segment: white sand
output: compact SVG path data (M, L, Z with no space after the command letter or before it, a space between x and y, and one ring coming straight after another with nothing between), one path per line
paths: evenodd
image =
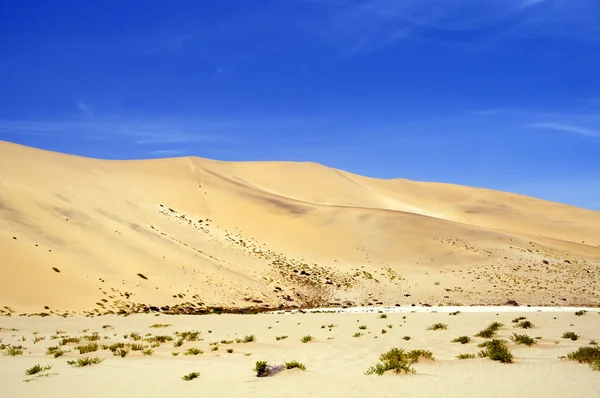
M383 320L380 314L351 313L331 314L168 316L134 315L128 317L106 316L91 318L78 316L64 319L59 317L0 317L0 327L20 329L16 331L0 331L4 343L24 344L27 348L21 357L0 356L0 379L2 383L2 397L95 397L118 396L163 397L229 396L270 397L398 397L483 397L525 396L530 397L595 397L600 393L600 376L587 365L558 360L558 357L586 345L593 339L600 340L600 314L591 310L581 317L570 312L497 312L469 312L467 308L461 308L461 313L455 316L444 313L390 313ZM98 333L109 338L98 343L107 344L125 340L123 334L137 331L142 334L171 335L176 331L200 330L203 341L187 342L177 349L169 341L157 348L152 356L143 356L136 351L123 358L112 356L108 350L82 355L72 351L57 359L44 355L45 348L58 342L50 339L60 328L70 336ZM449 342L460 335L473 335L495 320L506 324L498 333L498 338L508 339L514 331L542 337L534 347L518 346L509 341L509 347L515 358L514 364L502 364L486 359L457 360L455 356L462 353L478 353L476 344L484 340L479 337L464 345ZM417 374L411 375L366 376L364 372L377 362L379 355L393 347L432 350L436 360L414 364ZM256 378L252 370L257 360L265 360L274 365L297 359L308 367L306 371L285 371L270 378ZM50 377L43 377L25 384L25 370L35 364L53 365ZM107 358L100 364L84 368L69 367L66 361L86 355ZM220 345L217 352L210 351L210 343L244 337L249 334L256 335L256 343ZM533 330L516 329L511 321L517 315L525 316L536 325ZM448 330L428 331L426 326L438 322L448 323ZM581 336L577 342L560 338L564 331L574 331ZM186 356L182 354L189 347L199 347L206 353L196 356ZM201 372L200 378L189 382L183 381L181 376L195 371ZM301 336L314 335L314 341L304 344L300 342ZM167 323L173 326L157 329L148 327L156 323ZM46 339L33 345L33 332ZM275 336L288 335L287 339L276 341ZM235 350L230 355L224 351L228 346ZM113 330L102 329L102 325L113 325ZM172 351L182 352L177 358L171 355ZM351 337L356 332L365 333L360 337ZM336 324L330 329L321 325ZM360 325L368 326L366 330L358 329ZM402 336L412 336L408 342ZM23 335L27 341L18 341Z

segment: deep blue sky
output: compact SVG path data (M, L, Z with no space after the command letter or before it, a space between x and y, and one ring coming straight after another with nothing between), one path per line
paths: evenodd
M190 155L227 160L283 160L312 161L370 176L448 182L511 191L600 210L600 0L357 0L33 1L0 1L0 139L62 152L109 159L126 159Z

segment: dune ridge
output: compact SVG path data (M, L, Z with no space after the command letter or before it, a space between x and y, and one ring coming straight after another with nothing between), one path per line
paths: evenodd
M0 281L0 305L3 312L100 313L147 310L149 306L194 309L213 307L270 307L397 305L497 305L513 299L521 304L585 306L600 304L600 213L510 193L447 184L369 178L311 163L277 162L225 162L192 157L131 161L108 161L62 154L0 141L0 248L3 277Z

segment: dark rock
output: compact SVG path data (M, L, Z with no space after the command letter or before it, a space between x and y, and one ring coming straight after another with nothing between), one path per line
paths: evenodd
M504 304L506 305L519 306L519 304L514 300L509 300Z

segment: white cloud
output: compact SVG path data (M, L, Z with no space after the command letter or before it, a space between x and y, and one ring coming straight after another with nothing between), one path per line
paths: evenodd
M552 130L564 132L577 134L585 136L590 136L595 137L600 136L600 131L580 126L568 124L549 122L551 123L535 123L526 125L525 127L530 128Z

